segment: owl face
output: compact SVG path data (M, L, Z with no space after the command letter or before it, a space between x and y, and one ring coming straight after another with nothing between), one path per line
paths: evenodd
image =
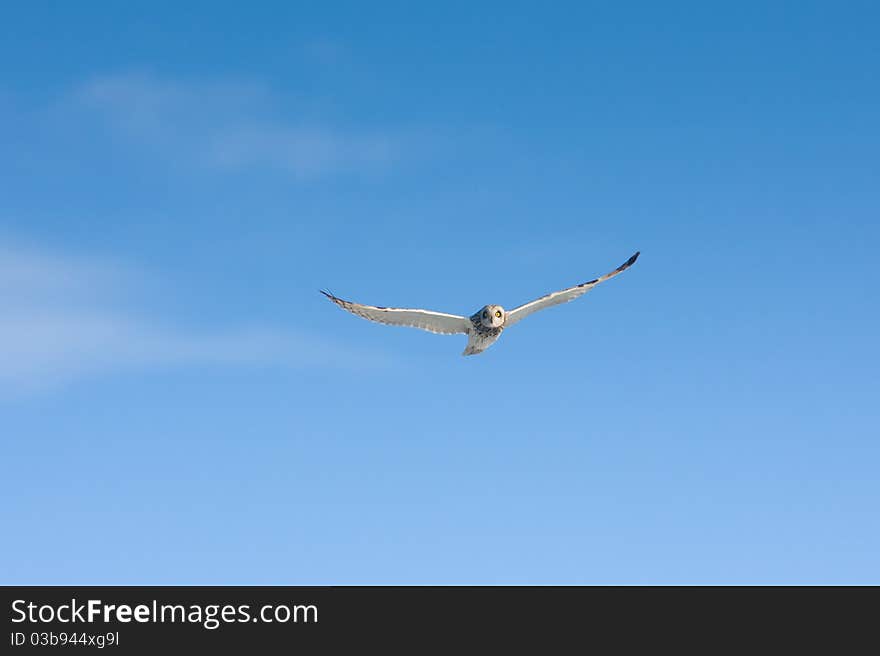
M483 326L489 328L496 328L502 326L506 317L506 313L503 307L496 305L485 305L480 312L480 321Z

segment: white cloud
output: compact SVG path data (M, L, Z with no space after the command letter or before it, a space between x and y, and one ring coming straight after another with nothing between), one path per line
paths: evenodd
M109 261L96 262L92 259L51 252L17 244L13 246L0 242L0 321L7 320L27 312L40 312L52 307L56 311L68 307L81 307L100 301L105 303L118 297L122 288L131 289L139 284L138 276L130 269Z
M303 43L303 53L311 60L325 66L332 66L351 59L351 54L343 42L329 37L319 37Z
M241 327L210 330L184 328L156 318L120 309L113 290L120 291L120 281L138 278L121 267L75 258L0 246L0 366L0 393L5 395L38 390L88 377L123 371L185 367L194 365L300 367L370 367L388 364L383 358L342 348L323 340L287 331L263 327Z
M186 82L142 74L122 74L96 77L77 88L74 94L74 101L103 117L111 129L168 158L184 159L195 165L228 169L276 170L303 180L343 172L368 173L386 168L402 156L404 138L382 131L368 132L329 126L319 122L292 117L280 109L278 99L263 85L252 82Z
M345 135L318 128L301 129L278 126L248 126L227 131L221 135L215 135L209 142L205 151L210 161L217 165L230 168L267 166L288 172L300 178L312 177L338 171L367 170L386 166L397 157L398 147L385 137Z

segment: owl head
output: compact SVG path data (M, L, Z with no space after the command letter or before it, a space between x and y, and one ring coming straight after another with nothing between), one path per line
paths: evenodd
M495 328L500 327L503 325L506 318L506 313L503 307L499 305L486 305L480 310L479 315L480 321L483 326L489 328Z

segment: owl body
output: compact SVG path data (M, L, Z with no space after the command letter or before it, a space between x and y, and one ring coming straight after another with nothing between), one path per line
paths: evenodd
M506 317L505 309L498 305L486 305L477 312L469 317L470 325L468 329L468 343L462 355L473 355L481 353L494 343L500 336L503 330Z
M389 325L414 327L438 334L464 334L468 336L468 343L462 354L466 356L482 353L499 338L504 329L513 325L535 312L576 299L592 289L597 285L617 275L631 266L640 255L637 251L626 262L607 274L583 283L546 295L507 311L501 305L486 305L469 317L415 308L399 308L365 305L341 299L328 292L321 291L329 299L344 310L367 320Z

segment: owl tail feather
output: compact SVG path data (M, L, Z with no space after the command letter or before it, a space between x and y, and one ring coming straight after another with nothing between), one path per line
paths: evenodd
M489 335L472 332L469 335L469 340L465 349L462 353L463 356L475 355L483 352L497 340L500 335L500 330L495 334L489 334Z

